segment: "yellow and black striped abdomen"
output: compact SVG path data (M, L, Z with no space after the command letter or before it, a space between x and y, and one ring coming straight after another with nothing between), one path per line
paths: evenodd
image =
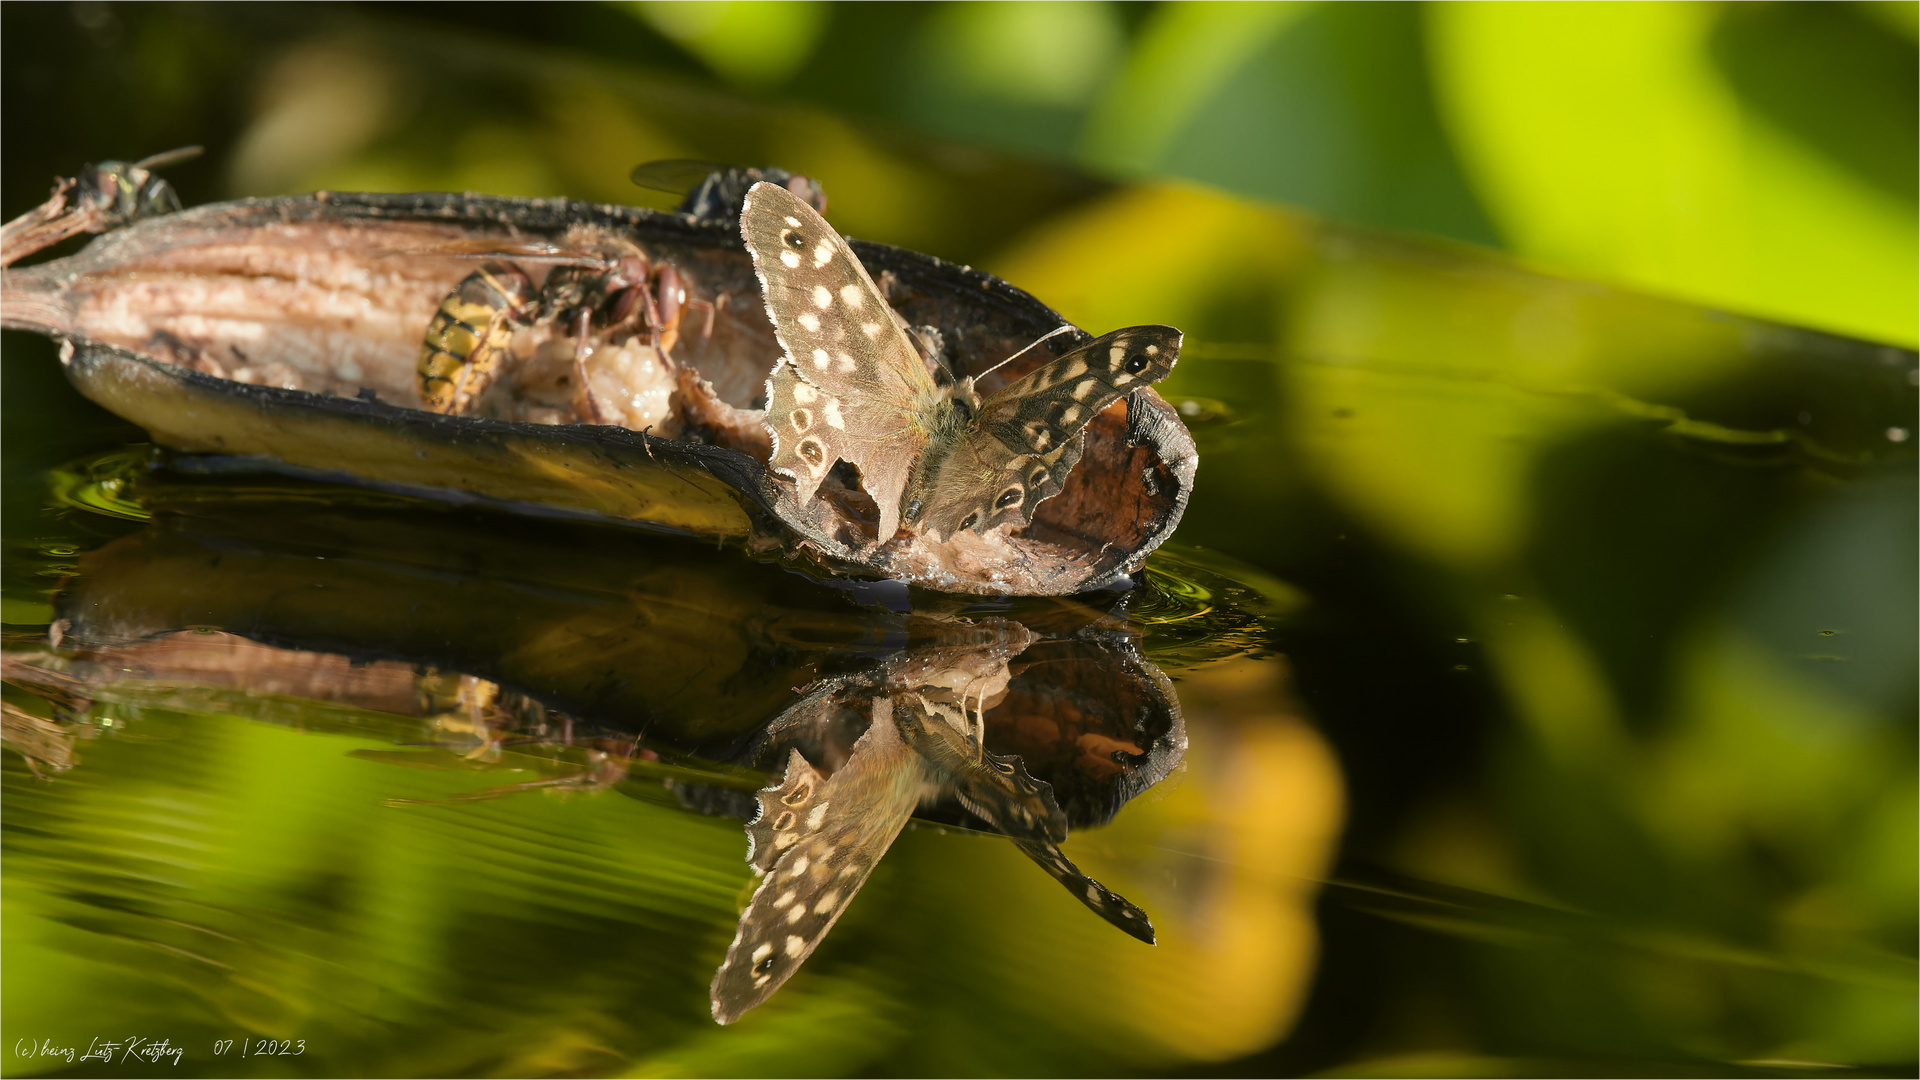
M481 393L492 383L507 352L515 325L529 324L537 313L537 294L526 274L515 267L489 262L467 277L443 300L427 328L417 369L422 402L429 411L455 414L469 412Z

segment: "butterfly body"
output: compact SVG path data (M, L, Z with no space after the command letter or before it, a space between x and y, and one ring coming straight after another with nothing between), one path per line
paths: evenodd
M811 500L837 460L852 463L879 512L877 544L889 543L902 525L944 541L957 532L1029 525L1038 504L1060 491L1082 451L1085 427L1101 410L1172 371L1182 336L1170 326L1141 326L1115 331L1055 358L984 398L966 377L935 382L885 298L845 241L806 202L778 185L761 183L748 193L740 222L784 356L768 377L766 425L773 440L771 467L794 481L799 502Z

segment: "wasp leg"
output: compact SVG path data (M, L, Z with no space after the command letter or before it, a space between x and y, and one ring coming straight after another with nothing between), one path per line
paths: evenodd
M640 290L641 305L644 313L643 323L649 334L649 343L656 353L664 355L662 344L663 336L668 329L665 324L660 307L651 289L644 288Z
M601 425L606 423L590 385L585 361L592 351L589 337L591 317L591 312L583 307L576 318L574 328L575 346L573 363L576 382L575 405L576 413L593 424Z
M725 304L728 298L727 294L722 293L713 301L698 299L690 299L686 301L686 307L692 309L704 309L705 315L701 338L703 343L710 341L714 330L718 312Z

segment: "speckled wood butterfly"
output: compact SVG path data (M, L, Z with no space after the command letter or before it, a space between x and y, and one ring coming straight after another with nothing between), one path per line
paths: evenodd
M1177 359L1182 334L1171 327L1150 325L1117 330L1056 358L983 399L970 378L935 380L884 297L847 244L808 203L778 185L760 182L746 196L741 225L784 356L769 377L766 424L773 437L772 468L796 481L800 501L810 500L838 460L858 468L862 486L879 507L878 543L888 543L901 525L947 540L954 532L1026 525L1038 503L1058 493L1081 454L1086 424L1118 398L1167 376Z

